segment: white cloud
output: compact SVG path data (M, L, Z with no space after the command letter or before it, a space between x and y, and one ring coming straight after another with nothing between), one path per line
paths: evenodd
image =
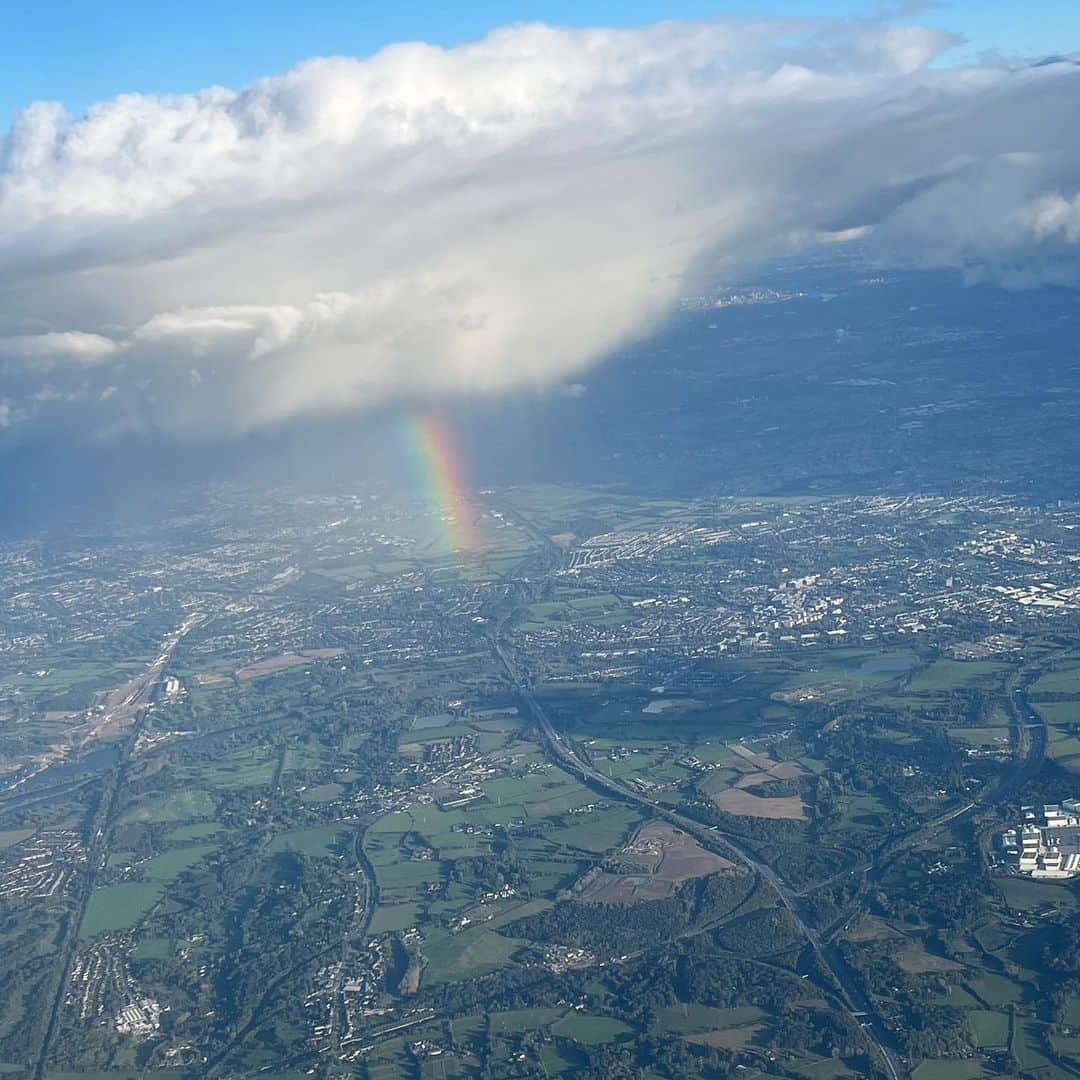
M1039 240L1061 238L1071 244L1080 244L1080 194L1067 198L1056 192L1043 195L1020 213L1020 221L1029 228Z
M954 40L939 30L860 22L778 20L579 31L524 24L453 49L398 44L370 58L319 58L245 88L171 96L124 95L75 118L53 102L25 109L0 146L0 355L21 368L107 364L109 386L138 385L138 407L153 424L184 434L243 430L299 414L353 408L399 395L478 392L559 382L657 323L708 267L805 243L869 237L896 260L978 266L986 274L1033 253L1060 278L1079 238L1080 147L1063 133L1080 109L1080 77L1066 64L1022 71L928 66ZM95 400L132 408L121 388Z
M117 352L119 347L117 342L103 335L78 331L50 331L36 334L19 335L0 339L0 356L19 359L38 360L63 359L80 360L86 363L93 363Z

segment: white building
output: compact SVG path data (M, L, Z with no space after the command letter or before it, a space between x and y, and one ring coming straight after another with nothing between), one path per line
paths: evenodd
M1048 804L1037 807L1021 807L1022 825L1008 829L999 837L1003 854L1019 873L1046 880L1066 880L1080 874L1080 800L1067 799L1058 804Z

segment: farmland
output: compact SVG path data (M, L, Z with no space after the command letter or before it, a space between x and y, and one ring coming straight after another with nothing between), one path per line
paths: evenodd
M1023 879L1004 868L992 838L1019 802L1067 798L1078 772L1076 647L1064 622L1043 623L959 572L946 590L944 566L973 566L969 545L1015 513L992 501L894 506L861 499L656 500L602 489L528 487L489 495L474 511L478 551L463 558L428 511L387 501L376 529L340 501L274 508L292 522L269 549L239 527L208 577L202 555L186 564L183 603L145 611L145 629L108 660L51 660L4 683L24 747L51 758L43 771L0 791L0 948L8 978L27 990L0 1003L2 1059L59 1074L76 1062L83 1074L364 1076L603 1075L606 1068L655 1077L781 1074L809 1078L879 1075L885 1049L909 1076L1007 1075L1012 1061L1044 1078L1072 1075L1080 994L1067 967L1078 904L1075 887ZM146 700L102 725L143 672ZM1064 545L1057 525L1031 510L1030 528ZM101 731L66 757L62 733ZM142 1028L116 1019L149 1003ZM1015 572L990 560L983 585ZM890 569L918 552L914 577Z

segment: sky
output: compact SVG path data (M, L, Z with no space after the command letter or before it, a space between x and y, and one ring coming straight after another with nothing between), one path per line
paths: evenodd
M132 0L7 0L0 44L0 129L9 125L16 110L37 99L61 100L74 111L123 92L188 92L212 85L238 86L312 56L343 53L363 56L395 41L420 40L446 45L482 36L487 30L518 21L545 21L564 26L632 26L668 19L709 19L733 15L866 16L889 8L916 12L907 19L946 28L968 39L952 56L966 59L983 50L998 50L1007 55L1036 56L1080 47L1080 5L1073 0L960 0L944 4L875 3L870 0L720 0L531 0L519 2L420 0L397 4L360 0L202 0L160 4Z
M827 0L732 15L719 8L628 5L523 8L452 6L453 18L413 3L364 19L362 4L103 2L65 6L39 2L11 12L0 40L12 102L26 103L0 140L0 445L27 438L106 442L131 433L169 440L237 439L255 431L441 398L555 392L663 325L685 297L702 295L771 257L852 244L880 266L952 267L964 278L1018 289L1080 282L1080 36L1065 5L990 3L870 12ZM1033 64L1022 53L1066 58Z

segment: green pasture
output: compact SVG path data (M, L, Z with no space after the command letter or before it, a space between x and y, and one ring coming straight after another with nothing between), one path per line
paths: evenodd
M659 1007L655 1010L656 1026L660 1029L681 1034L689 1034L753 1024L767 1018L765 1011L755 1006L741 1006L730 1008L716 1008L697 1003L684 1003L679 1005Z
M126 809L119 817L119 824L136 823L182 822L200 818L211 817L216 813L216 802L209 792L197 788L172 791L167 794L151 793L143 797L134 805Z
M428 986L478 977L509 964L514 953L524 943L497 933L484 926L479 926L453 934L432 935L424 944L424 953L428 961L423 974L423 985Z
M279 834L271 841L268 851L272 854L286 852L291 852L312 857L330 857L340 853L338 849L347 843L351 831L343 825L334 824L290 830Z
M160 900L164 892L164 884L160 882L134 882L97 887L91 894L79 931L80 937L87 938L104 933L130 929L143 919Z
M974 1060L949 1058L924 1061L912 1072L913 1080L980 1080L985 1074L980 1064Z
M552 1025L552 1034L586 1045L597 1045L615 1042L632 1035L635 1031L623 1022L615 1018L576 1012L570 1012L562 1019Z
M998 680L1012 668L1007 664L995 661L957 661L942 659L934 662L926 668L915 673L907 685L906 692L910 694L923 694L950 693L969 687L985 686Z
M980 1047L996 1047L1008 1045L1009 1037L1009 1016L1006 1012L990 1011L980 1009L967 1012L968 1020L976 1044Z

